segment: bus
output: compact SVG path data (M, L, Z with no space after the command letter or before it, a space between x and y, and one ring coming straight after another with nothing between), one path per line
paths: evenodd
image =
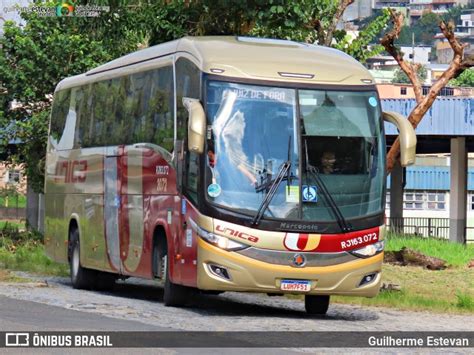
M382 112L373 77L360 63L338 50L306 43L245 37L205 37L187 37L134 52L79 75L62 80L55 89L47 147L45 187L45 248L50 258L70 265L72 287L82 289L108 289L120 278L137 277L155 280L164 285L164 305L177 307L187 305L197 292L218 293L228 291L258 292L272 295L303 294L308 314L326 314L331 295L374 297L379 291L384 246L386 175L384 120L398 126L402 166L413 164L415 157L416 135L406 118L392 112Z

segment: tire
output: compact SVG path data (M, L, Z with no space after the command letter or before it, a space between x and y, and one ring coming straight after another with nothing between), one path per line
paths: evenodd
M152 265L153 269L153 276L156 280L165 281L166 279L167 264L166 249L166 244L160 244L155 241L153 251L153 261Z
M330 300L330 296L324 295L306 295L305 298L305 308L307 313L311 315L325 315L327 312L329 306Z
M80 248L79 233L77 228L71 230L70 235L69 261L70 269L70 273L71 281L73 288L78 289L90 289L94 286L96 273L92 270L87 269L82 267L80 261Z
M175 284L170 280L169 269L169 258L165 255L166 261L166 275L165 280L163 301L165 306L178 307L184 306L190 302L193 293L193 289L182 285Z

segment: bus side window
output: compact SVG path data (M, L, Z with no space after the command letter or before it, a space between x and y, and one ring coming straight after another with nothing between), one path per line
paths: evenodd
M141 73L143 77L134 79L141 81L141 90L134 90L138 95L134 99L138 106L134 114L133 143L147 142L155 144L171 152L173 151L174 127L174 103L173 92L174 88L172 67L168 66ZM138 83L134 83L132 86L138 85Z
M88 109L89 91L89 86L87 85L76 89L76 97L75 108L77 120L76 125L74 143L74 148L87 147L89 138L88 136L90 121Z
M110 95L113 96L112 108L110 112L112 119L107 123L111 123L111 126L107 125L106 129L110 138L109 145L115 145L130 144L131 140L133 123L132 117L127 116L126 105L126 98L127 94L126 91L127 79L126 75L121 77L112 79L112 81L109 90Z
M107 145L107 135L106 126L107 118L111 116L111 111L113 100L109 93L110 80L106 81L103 81L92 84L92 89L91 96L93 97L91 111L91 124L90 129L92 133L90 141L90 146L103 146Z
M134 116L127 115L125 100L125 91L124 86L126 81L126 77L121 77L112 79L108 88L106 103L107 110L105 120L105 135L104 140L108 146L112 146L130 143L130 137Z
M54 96L54 101L52 110L50 130L50 136L52 146L57 149L57 146L63 135L64 128L65 128L66 119L69 109L71 89L67 89L60 91L56 92Z

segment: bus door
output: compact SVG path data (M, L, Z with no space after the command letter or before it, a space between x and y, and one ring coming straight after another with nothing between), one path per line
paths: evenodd
M124 273L129 274L133 273L137 276L136 272L143 272L138 270L139 265L142 257L144 244L144 219L145 221L143 194L144 194L143 181L144 177L143 168L143 161L144 149L138 145L128 145L123 148L123 153L120 158L121 186L120 197L121 195L121 209L120 213L121 221L121 228L120 232L121 238L121 255L123 263ZM142 274L145 278L148 274Z
M120 217L121 197L120 193L121 181L119 154L119 147L115 146L116 147L106 147L104 162L104 208L105 230L107 246L107 251L110 263L116 271L121 273L123 272L120 254Z

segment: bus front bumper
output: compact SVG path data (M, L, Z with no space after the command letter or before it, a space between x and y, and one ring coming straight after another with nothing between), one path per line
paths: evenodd
M296 293L280 290L281 280L305 280L310 281L311 287L310 291L304 294L337 295L372 297L376 296L380 288L383 253L364 259L358 259L335 265L316 267L304 267L300 268L289 266L272 264L244 256L234 252L225 251L198 238L198 266L197 285L199 289L221 291L239 291L273 293ZM376 274L372 281L360 286L362 280L365 276ZM224 275L215 268L220 268L224 270Z

